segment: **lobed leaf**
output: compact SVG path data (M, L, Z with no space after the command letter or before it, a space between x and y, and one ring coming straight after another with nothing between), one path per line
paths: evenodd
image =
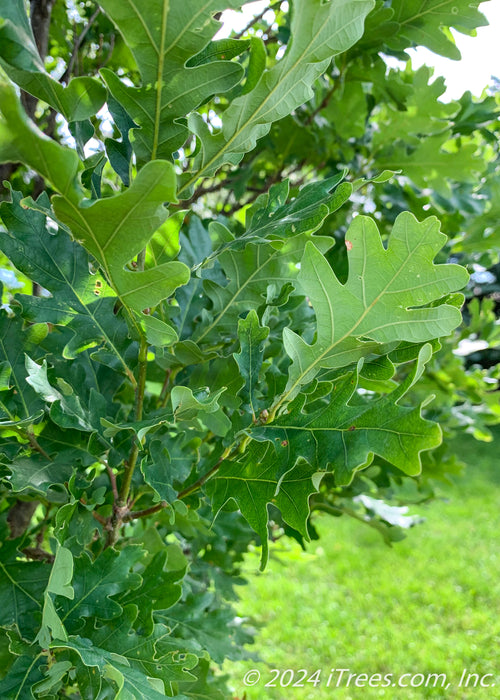
M53 650L64 649L76 652L84 665L88 667L96 667L101 678L112 681L116 685L118 692L114 697L122 697L132 700L158 700L166 698L164 694L156 691L146 674L131 666L125 658L118 653L110 652L96 646L88 639L72 636L67 641L57 640L50 645Z
M177 261L165 263L144 271L136 271L125 269L126 264L145 248L150 239L167 217L164 202L175 202L175 172L172 164L162 161L150 162L141 170L129 189L118 195L79 206L68 199L58 196L54 198L54 209L58 218L69 226L74 236L98 261L123 303L139 313L148 308L155 306L189 280L189 269L184 264Z
M292 360L286 392L280 403L286 398L294 398L301 386L311 381L320 368L334 369L344 367L372 353L379 354L390 345L405 341L418 344L448 334L461 323L461 313L454 305L434 302L466 285L468 276L464 268L453 264L434 265L433 260L447 238L439 232L439 221L433 216L419 223L412 214L405 212L397 217L385 250L375 222L368 217L360 216L354 219L346 235L349 275L346 284L340 283L326 260L311 242L307 244L299 275L300 284L315 310L318 330L315 342L311 345L289 329L285 329L283 335L285 348Z
M263 344L269 334L269 327L259 325L259 320L255 310L251 310L248 314L245 319L240 319L238 323L238 335L240 343L240 352L233 355L238 365L241 375L245 380L245 394L248 398L253 416L255 419L254 393L258 382L260 369L262 365L263 357Z
M318 471L328 469L334 472L337 484L346 485L352 480L353 474L357 469L368 466L376 455L383 458L405 473L414 476L421 472L420 452L437 447L441 442L441 431L438 424L421 418L421 407L406 407L400 405L400 401L422 374L426 363L432 357L432 347L426 343L421 349L413 370L395 390L378 398L363 400L355 394L358 384L358 371L349 374L335 382L331 396L327 404L311 412L304 411L306 396L302 394L290 405L289 410L265 425L253 428L249 432L252 438L272 441L275 446L280 471L284 471L300 457L304 459Z
M49 579L51 567L45 563L39 562L23 562L18 560L19 554L17 548L20 540L5 541L1 549L2 559L0 563L0 627L8 628L15 627L23 639L32 642L40 625L42 614L43 596Z
M235 462L223 462L216 474L207 484L205 488L215 511L219 510L231 499L235 501L242 514L251 526L260 536L262 547L261 569L265 566L268 556L268 538L267 527L268 519L267 504L272 503L279 508L285 521L308 539L306 523L309 515L308 499L310 495L318 490L318 482L314 478L317 469L302 461L298 463L290 462L284 474L279 475L279 469L272 444L252 442L243 457Z

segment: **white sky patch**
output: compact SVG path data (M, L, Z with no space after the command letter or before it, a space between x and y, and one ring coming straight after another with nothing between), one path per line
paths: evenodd
M454 355L464 357L475 352L489 348L489 344L486 340L476 339L471 340L469 339L464 339L459 342L457 349L452 350Z

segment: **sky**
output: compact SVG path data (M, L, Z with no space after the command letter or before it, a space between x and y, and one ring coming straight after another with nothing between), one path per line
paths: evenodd
M478 28L476 37L470 37L453 31L457 45L462 54L462 61L456 61L438 56L423 48L411 51L413 68L417 68L424 64L435 67L435 76L442 75L446 78L447 90L443 98L455 99L461 96L465 90L470 90L477 98L491 82L491 74L500 78L500 0L489 0L480 5L480 9L491 25ZM218 38L229 35L232 27L237 31L246 26L253 16L257 15L269 4L269 0L261 0L244 5L242 12L226 11L222 18L225 25Z

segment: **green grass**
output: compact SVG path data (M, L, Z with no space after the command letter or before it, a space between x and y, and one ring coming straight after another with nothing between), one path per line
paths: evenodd
M263 662L248 661L226 665L224 670L231 675L235 698L274 699L322 700L328 698L395 698L500 698L500 543L499 538L500 464L495 443L481 444L466 437L460 440L460 455L470 466L467 473L446 490L446 499L413 509L427 520L409 532L407 538L389 550L376 532L346 517L335 519L325 516L316 520L322 539L309 545L307 554L292 544L276 543L266 572L257 574L258 556L249 556L245 568L250 584L243 589L239 613L264 623L255 645ZM349 668L354 673L376 674L446 673L450 688L348 687L325 686L331 669ZM322 669L322 682L317 686L274 688L263 686L271 678L270 669ZM479 674L495 673L496 687L485 688L457 687L464 668ZM254 667L261 672L262 680L254 688L244 688L243 674Z

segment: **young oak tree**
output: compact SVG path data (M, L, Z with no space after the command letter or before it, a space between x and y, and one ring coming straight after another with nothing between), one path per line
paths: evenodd
M238 622L233 608L243 555L253 543L260 543L264 567L270 538L288 535L304 542L315 536L314 514L351 515L380 530L388 544L403 535L389 506L432 498L435 483L460 467L443 436L460 427L489 440L488 425L500 421L496 370L472 365L454 351L457 340L480 339L493 349L500 339L492 298L470 300L459 332L467 263L475 271L498 263L499 108L496 94L443 103L444 84L425 67L414 72L406 50L421 44L449 58L460 58L449 28L470 34L486 22L475 0L298 0L272 3L241 32L217 40L221 11L242 7L236 0L103 0L96 2L0 0L0 168L5 190L0 206L3 296L0 324L1 496L0 599L1 698L73 697L87 700L228 697L227 681L215 670L224 660L241 658L253 635ZM401 60L389 69L387 55Z

